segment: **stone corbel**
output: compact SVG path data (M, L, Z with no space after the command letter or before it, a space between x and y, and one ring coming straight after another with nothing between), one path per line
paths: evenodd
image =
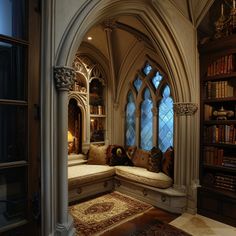
M196 103L186 102L177 102L179 103L174 103L174 112L175 112L177 116L190 116L194 115L194 114L197 110L198 109L198 105Z
M75 81L75 72L74 68L65 66L57 66L55 67L54 68L54 73L55 85L58 91L59 90L69 91L72 87Z

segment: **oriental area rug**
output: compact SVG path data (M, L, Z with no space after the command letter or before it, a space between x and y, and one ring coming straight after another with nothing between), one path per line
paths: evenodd
M163 222L152 216L153 215L152 211L155 211L155 208L148 204L118 192L113 192L103 196L77 204L69 207L69 211L73 218L77 236L93 236L97 235L108 236L188 236L190 235L175 227ZM145 216L149 214L149 217Z

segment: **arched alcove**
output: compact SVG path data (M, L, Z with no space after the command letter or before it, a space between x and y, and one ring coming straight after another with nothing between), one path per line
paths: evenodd
M82 118L82 114L81 110L77 104L77 101L74 99L76 98L73 98L69 100L68 109L68 133L69 131L73 138L73 140L67 140L71 142L72 142L71 147L72 148L68 150L69 154L73 153L74 154L78 154L82 152L82 131L83 125L82 127L83 122Z
M150 51L154 50L153 55L161 60L161 64L168 76L173 93L173 98L175 103L194 103L198 102L199 97L198 93L199 89L196 80L196 50L195 45L186 49L183 46L181 40L175 35L175 31L166 17L163 15L162 10L156 3L142 1L126 1L125 7L117 2L95 1L91 1L84 5L83 11L78 11L72 18L60 42L57 53L56 64L61 65L72 65L76 53L88 30L94 25L99 24L107 19L112 19L113 17L127 15L139 19L143 27L148 31L148 38L142 36L144 35L134 33L138 39L137 43L134 43L132 50L122 62L119 71L112 70L112 65L116 59L110 55L109 65L110 71L108 82L110 89L108 93L109 97L108 106L109 119L108 124L109 129L108 133L111 138L111 143L122 143L122 135L119 124L122 117L122 111L118 97L121 96L124 83L126 83L126 77L129 71L133 67L127 67L125 61L132 61L132 57L138 63L143 63L141 55L145 55L147 49L140 47L140 40L145 44L151 44ZM198 136L192 134L192 129L198 130L198 116L193 114L188 117L180 113L176 113L175 132L175 182L174 187L189 193L188 195L190 200L196 203L196 199L194 193L198 176L198 170L197 166L198 160ZM189 63L186 54L193 48L190 56L193 62ZM191 26L188 30L192 32L192 38L194 38L194 30ZM112 29L108 27L107 34L108 42L109 40L109 33ZM137 52L138 56L134 53Z

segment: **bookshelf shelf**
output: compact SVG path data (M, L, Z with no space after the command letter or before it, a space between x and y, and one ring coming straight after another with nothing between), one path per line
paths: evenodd
M203 189L214 194L214 193L217 194L224 196L222 197L227 197L236 199L236 193L231 193L233 192L218 189L210 187L202 187Z
M230 173L235 173L236 175L236 165L234 168L230 167L219 166L215 165L204 164L204 168L214 170L222 171Z
M216 124L221 125L227 125L236 124L236 120L207 120L203 121L204 123L204 125L218 125Z
M213 76L206 76L203 81L205 82L210 81L215 81L227 79L232 79L236 78L236 72L231 72L233 73L224 74L220 74Z
M236 35L227 37L207 43L199 48L200 56L200 73L201 77L200 88L201 92L200 107L200 161L199 165L200 175L200 183L201 187L198 190L198 212L207 216L231 225L236 226L236 214L225 214L228 212L236 211L236 121Z

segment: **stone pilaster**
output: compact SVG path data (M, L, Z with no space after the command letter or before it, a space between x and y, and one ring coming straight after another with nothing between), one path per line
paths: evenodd
M72 235L74 234L73 222L71 217L68 213L68 147L67 142L68 120L68 92L71 88L74 82L75 72L73 68L67 67L54 67L54 72L55 86L57 90L58 94L58 102L57 115L58 119L57 126L57 137L58 171L57 182L58 196L57 223L56 227L57 235L61 236Z
M174 104L174 111L176 116L175 123L176 121L175 140L176 147L175 150L175 175L174 179L175 181L175 188L181 189L182 191L186 192L187 198L187 211L192 213L196 213L197 199L198 175L199 148L196 148L199 146L199 142L198 138L199 136L198 121L198 117L196 112L198 108L197 104L189 102L180 102Z

